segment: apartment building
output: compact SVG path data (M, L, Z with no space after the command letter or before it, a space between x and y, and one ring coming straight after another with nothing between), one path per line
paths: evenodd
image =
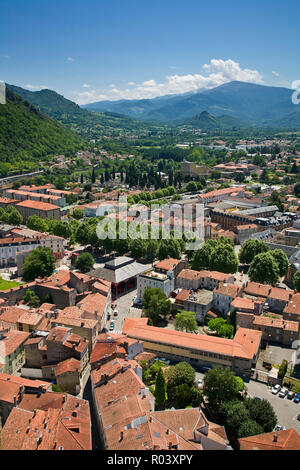
M243 328L239 328L235 336L232 340L206 335L198 335L148 326L147 324L147 318L135 319L125 319L123 329L123 333L132 338L138 339L144 342L144 348L146 352L151 352L177 362L184 361L191 363L196 369L205 366L211 367L216 366L228 367L238 375L250 377L251 369L255 366L260 347L262 332Z
M300 329L299 326L299 322L279 319L260 315L254 315L249 313L237 312L236 315L236 321L237 327L254 329L262 332L262 346L269 342L276 343L288 347L293 347L293 342L299 340Z
M16 204L15 206L23 217L25 223L31 215L36 215L41 218L52 218L58 220L61 218L61 213L60 208L52 204L30 200L26 200Z
M213 294L213 302L214 308L220 312L226 318L229 311L230 312L232 302L242 291L242 287L234 284L220 283L219 286L214 289Z
M6 330L0 330L0 371L9 374L15 374L22 366L25 362L25 356L24 343L28 338L30 334L26 332L4 329Z

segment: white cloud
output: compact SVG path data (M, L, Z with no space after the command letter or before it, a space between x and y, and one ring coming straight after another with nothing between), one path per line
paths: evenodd
M8 59L11 58L7 55L4 55L3 57L4 59Z
M76 60L74 58L70 57L69 57L65 60L73 62Z
M277 77L279 77L280 76L278 72L274 71L272 71L272 74Z
M226 60L212 59L209 64L203 66L204 73L189 74L181 75L176 74L166 76L164 81L160 83L153 79L147 80L139 84L132 82L127 83L131 88L119 89L115 86L111 88L99 90L95 89L88 92L79 92L72 97L79 103L84 104L95 101L108 100L152 98L169 94L182 94L188 92L196 91L199 89L209 89L235 80L240 81L262 84L263 80L260 72L256 70L246 69L242 69L238 63L230 59Z
M82 87L85 88L89 88L92 86L88 84L83 84Z
M50 88L46 85L37 85L28 84L24 85L24 88L26 88L30 90L36 90L46 89Z

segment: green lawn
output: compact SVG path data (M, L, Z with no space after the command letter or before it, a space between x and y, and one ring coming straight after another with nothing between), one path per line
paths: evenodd
M14 281L7 281L3 279L0 276L0 289L1 291L10 289L11 288L18 286L21 283Z

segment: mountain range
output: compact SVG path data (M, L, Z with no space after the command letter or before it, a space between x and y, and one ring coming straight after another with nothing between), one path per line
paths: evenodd
M68 127L79 132L82 136L91 135L91 131L96 129L100 132L106 132L110 129L119 129L131 131L137 129L142 129L149 126L139 120L126 116L115 111L113 112L93 112L93 110L87 110L82 108L77 104L52 90L46 89L38 91L31 91L9 84L5 86L41 111Z
M187 119L200 114L205 111L215 117L226 115L242 121L250 126L285 127L300 127L300 106L294 105L291 99L293 91L287 88L260 85L238 81L234 81L212 89L183 95L169 95L162 97L144 100L102 101L85 105L83 108L90 110L103 112L107 111L125 114L134 118L148 120L154 120L167 123L180 123Z

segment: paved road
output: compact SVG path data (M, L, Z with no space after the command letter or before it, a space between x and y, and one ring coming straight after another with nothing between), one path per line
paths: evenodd
M287 428L295 428L300 434L300 421L297 421L296 417L300 412L300 404L296 404L291 400L286 399L288 398L281 398L277 395L273 395L270 388L266 385L255 381L250 381L246 386L251 397L257 396L262 399L266 399L270 402L274 409L277 415L279 424Z
M123 328L124 319L127 317L141 317L142 309L132 308L133 299L136 295L138 290L134 290L120 297L116 300L114 302L115 307L118 313L117 317L113 315L113 309L112 311L111 318L106 323L106 328L109 329L110 322L113 318L115 325L113 332L117 333L121 333Z

